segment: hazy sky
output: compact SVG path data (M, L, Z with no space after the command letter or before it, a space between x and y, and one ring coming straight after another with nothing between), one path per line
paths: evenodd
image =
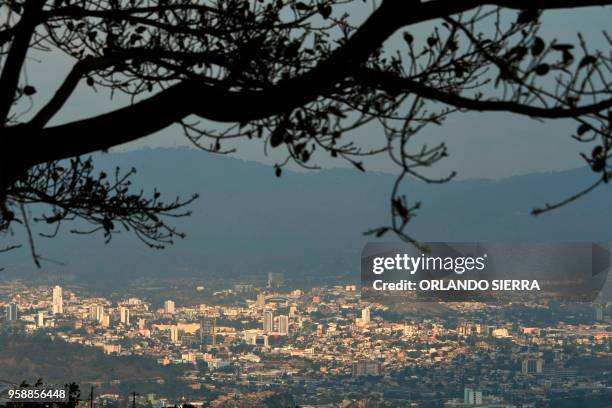
M441 127L428 127L417 137L431 146L436 141L445 141L449 147L450 157L439 164L432 174L443 174L452 170L458 171L458 178L498 178L534 172L567 169L585 165L577 153L589 150L569 137L576 127L572 121L564 120L541 122L508 114L490 113L453 114ZM609 27L612 15L610 7L567 11L548 12L545 16L542 33L548 38L556 37L561 40L574 40L576 32L582 32L593 45L608 53L609 45L603 40L602 31ZM62 81L70 66L70 60L56 53L36 54L31 56L27 69L28 79L38 90L35 100L37 105L51 96L53 91ZM56 124L97 114L114 109L127 103L125 98L117 96L111 101L106 91L95 92L82 83L62 111L52 122ZM191 146L177 127L172 127L154 135L120 147L116 151L157 147ZM239 149L235 156L243 159L274 163L275 157L264 157L262 142L246 142L238 145ZM384 155L366 160L366 169L392 173L395 169ZM361 129L354 136L364 140L384 140L378 129ZM348 166L345 162L325 158L318 161L323 167ZM409 28L412 33L425 36L428 31L426 26ZM365 14L362 10L354 12L356 18L362 18ZM206 160L207 153L203 152L202 159Z

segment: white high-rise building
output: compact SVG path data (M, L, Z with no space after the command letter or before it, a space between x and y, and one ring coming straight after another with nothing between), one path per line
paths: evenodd
M130 310L126 307L122 306L119 310L120 314L120 322L126 325L130 325Z
M16 321L18 320L17 311L17 305L14 303L10 303L6 306L5 310L6 314L6 320L9 321Z
M268 333L274 331L274 315L272 310L266 310L264 311L263 322L263 328L264 332Z
M36 323L36 327L39 328L45 327L44 326L45 318L44 313L43 311L39 311L37 315Z
M169 314L173 314L175 311L175 302L171 300L168 300L164 302L164 313Z
M289 331L289 320L288 316L284 315L280 315L279 318L279 333L282 335L288 335Z
M179 333L178 328L176 325L172 325L170 329L170 338L173 343L178 343L179 341Z
M362 310L362 314L361 323L364 325L366 325L370 323L370 309L371 308L367 307Z
M92 320L99 321L97 322L102 322L104 315L104 307L99 305L92 305L89 310L89 318Z
M60 286L56 285L53 289L52 306L52 310L53 314L63 314L63 300L62 289Z

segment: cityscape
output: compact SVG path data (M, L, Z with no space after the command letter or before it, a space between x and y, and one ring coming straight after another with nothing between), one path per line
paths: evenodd
M268 273L266 286L240 282L218 290L195 284L192 296L150 301L142 288L142 296L92 296L59 284L30 286L19 281L4 282L0 287L1 303L4 312L0 350L31 341L42 341L44 353L52 353L58 343L80 348L65 353L99 353L111 367L103 376L90 371L83 377L75 371L74 378L55 379L55 384L75 382L80 384L82 404L100 406L137 406L158 407L186 405L219 407L260 406L343 407L390 406L490 407L607 406L612 397L612 329L606 302L566 305L554 301L546 304L492 304L470 303L425 304L399 305L387 305L361 300L359 285L351 284L292 289L281 273ZM5 378L12 373L0 368L0 379L6 384L28 381L32 384L37 378ZM131 370L145 367L140 374L122 374L121 361L129 359ZM29 357L26 352L22 358L37 362L34 350ZM12 361L20 367L28 366L14 356ZM0 353L0 365L6 363L6 356Z
M9 0L0 4L0 408L612 408L612 216L612 61L610 25L611 0L516 1L370 0Z

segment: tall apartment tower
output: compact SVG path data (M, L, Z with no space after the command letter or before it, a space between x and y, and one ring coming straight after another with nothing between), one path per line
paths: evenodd
M202 317L200 324L200 343L204 345L209 345L216 346L216 318L212 317Z
M126 307L122 306L119 308L120 316L120 322L125 325L130 325L130 310Z
M99 321L97 322L102 322L104 315L104 307L100 305L91 305L89 309L89 318L92 320Z
M174 325L170 327L170 338L173 343L179 343L179 333L178 326Z
M289 331L289 320L288 316L284 315L280 315L279 318L279 330L278 330L281 335L288 335Z
M6 307L6 320L9 321L15 321L18 319L17 312L17 307L15 303L9 303Z
M362 318L361 320L362 324L366 325L370 323L370 309L371 308L367 307L362 310Z
M53 289L52 304L52 310L53 314L63 314L63 298L62 289L60 286L56 285Z
M263 320L263 328L264 332L268 333L274 331L274 315L272 310L266 310L264 311Z
M169 314L173 314L175 311L175 302L171 300L168 300L164 302L164 313Z
M265 303L265 294L263 293L259 293L257 294L257 298L256 305L259 307L264 307Z

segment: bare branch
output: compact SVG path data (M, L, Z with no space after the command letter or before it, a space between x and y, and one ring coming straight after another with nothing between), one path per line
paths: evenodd
M427 99L435 100L461 109L477 111L500 111L514 113L534 117L553 119L559 119L570 118L599 112L612 107L612 98L592 104L576 107L543 107L531 106L510 101L482 100L468 98L452 93L433 88L411 79L398 77L391 73L364 68L356 71L354 75L357 81L363 84L381 88L388 91L405 92L413 93Z

